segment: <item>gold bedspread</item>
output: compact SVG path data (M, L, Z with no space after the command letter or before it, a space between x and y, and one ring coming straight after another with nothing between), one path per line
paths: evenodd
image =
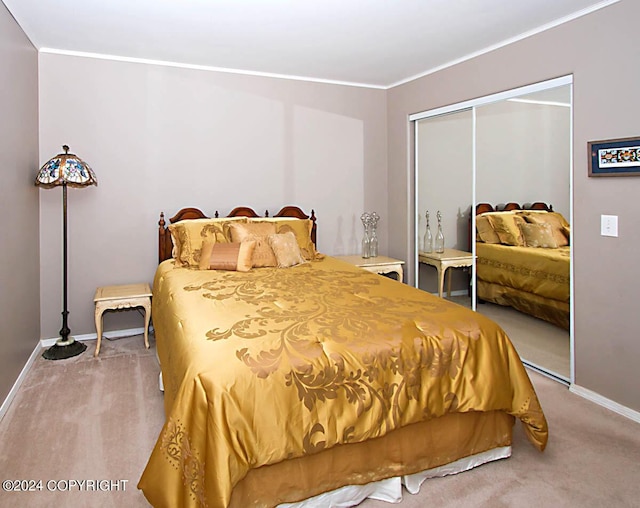
M526 372L507 336L496 324L481 315L411 287L352 266L334 258L328 258L287 269L263 268L244 273L174 268L170 259L159 266L154 283L153 302L154 327L165 387L166 422L138 486L154 506L228 506L233 487L253 468L318 452L343 443L354 443L385 435L391 430L451 413L500 410L520 419L531 442L542 451L547 443L547 423Z

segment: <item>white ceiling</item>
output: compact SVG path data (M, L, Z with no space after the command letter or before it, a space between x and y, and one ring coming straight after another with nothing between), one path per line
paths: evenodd
M357 84L385 88L410 80L583 15L618 1L576 0L2 0L35 46L42 51L85 53L132 59L150 60L252 73L285 76L314 80Z

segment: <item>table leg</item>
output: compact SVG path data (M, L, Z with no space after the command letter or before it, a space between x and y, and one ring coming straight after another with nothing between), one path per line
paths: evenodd
M447 282L447 294L450 299L451 296L451 288L452 272L449 272Z
M151 314L151 307L150 302L146 302L143 306L145 310L145 317L144 336L144 340L145 346L147 349L149 348L148 333Z
M95 321L97 336L96 348L94 353L94 357L98 356L100 348L102 335L102 316L103 310L98 303L95 310Z
M444 277L446 272L446 268L443 270L439 265L437 268L438 273L438 277L439 291L438 293L440 298L442 298L443 294Z

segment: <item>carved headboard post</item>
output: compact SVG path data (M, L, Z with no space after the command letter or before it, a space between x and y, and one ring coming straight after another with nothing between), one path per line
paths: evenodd
M163 261L164 257L164 249L166 241L165 237L168 233L165 227L164 213L162 211L160 214L160 219L158 223L159 229L159 247L158 251L159 259L159 263Z

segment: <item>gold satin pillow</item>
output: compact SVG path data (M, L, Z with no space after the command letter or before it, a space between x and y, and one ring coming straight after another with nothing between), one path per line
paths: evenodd
M558 247L569 245L568 236L564 233L564 228L569 226L568 223L560 213L554 212L547 212L533 213L529 212L524 214L524 217L527 222L534 224L549 224L552 230L553 235Z
M231 223L246 223L246 217L235 217L230 218L218 218L204 219L184 220L168 226L173 242L173 256L179 266L198 266L201 258L201 251L204 240L213 239L219 243L230 242L230 237L228 228Z
M208 239L203 242L199 267L202 271L207 269L247 272L253 267L252 258L254 250L256 246L256 242L252 241L247 241L240 243L227 242L219 243L212 239Z
M558 245L554 237L553 230L550 224L546 223L538 224L523 222L520 226L525 245L528 247L551 248L557 248Z
M250 222L262 222L275 224L276 228L276 233L280 234L290 231L294 234L302 255L305 260L309 260L318 259L318 254L311 238L311 233L313 226L313 221L309 219L285 218L276 217L272 218L250 219Z
M284 268L293 266L307 262L302 255L295 235L291 230L284 233L274 234L268 236L268 241L276 257L278 268Z
M525 223L524 219L516 214L507 212L508 213L499 213L488 215L489 220L501 243L506 245L519 246L523 246L524 242L522 238L522 234L519 227L520 224Z
M485 216L480 215L476 217L476 227L479 239L484 243L493 244L497 244L501 243L499 238L497 234L494 230L489 218Z
M229 229L232 242L238 242L253 241L256 243L252 259L253 267L277 267L277 259L267 239L268 235L276 234L276 224L268 223L249 222L241 224L230 224Z

